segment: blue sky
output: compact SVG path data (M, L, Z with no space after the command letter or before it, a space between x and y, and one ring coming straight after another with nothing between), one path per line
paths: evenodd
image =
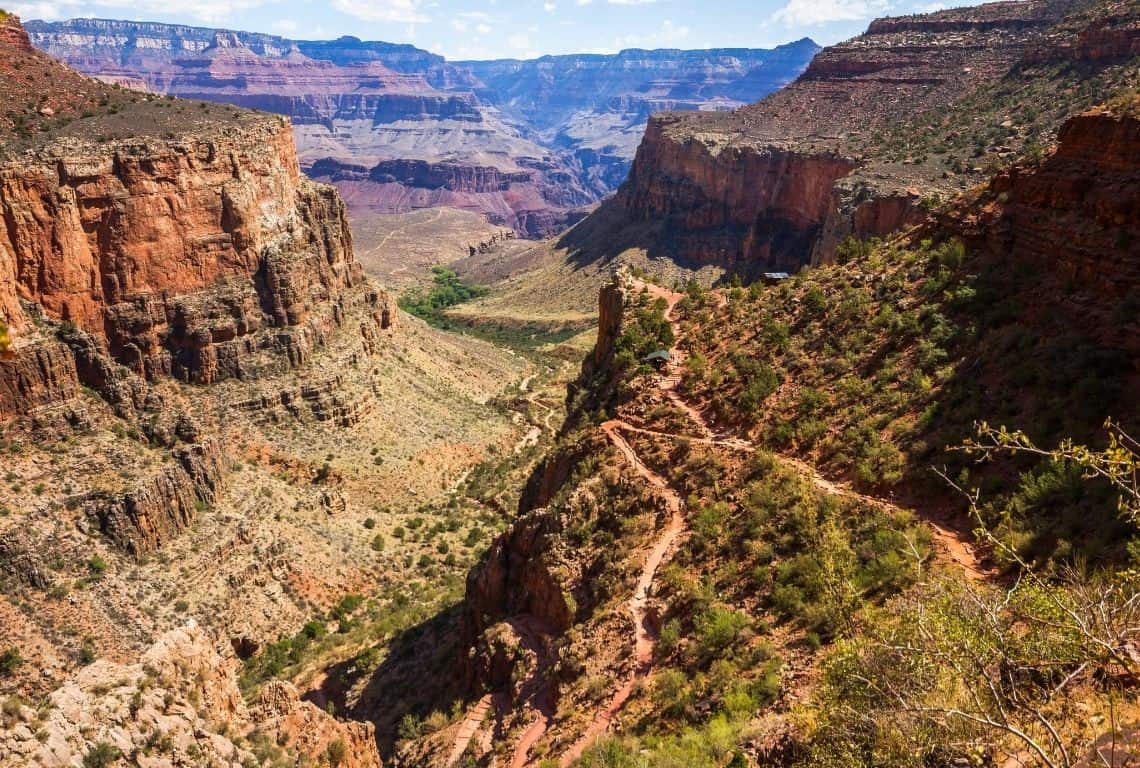
M55 20L80 16L160 21L278 33L291 37L319 39L351 34L366 39L413 43L453 59L470 58L531 57L547 53L612 52L625 48L769 47L806 36L826 45L860 33L875 16L930 10L943 6L936 0L320 0L2 0L0 4L27 18Z

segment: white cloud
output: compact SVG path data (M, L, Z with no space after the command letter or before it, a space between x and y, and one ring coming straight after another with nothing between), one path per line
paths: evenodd
M423 0L331 0L331 5L339 11L364 21L372 22L419 23L431 22L431 17L422 12Z
M147 15L184 15L206 23L222 23L235 13L264 5L270 0L195 0L189 3L178 0L38 0L31 2L15 2L6 6L24 19L36 19L53 20L84 16L102 15L111 12L130 11L132 16L137 16L139 11Z
M557 8L556 3L552 2L544 2L543 6L544 10L548 13L554 12Z
M890 0L788 0L787 4L773 14L772 19L789 27L821 25L834 22L866 20L881 14L891 6Z

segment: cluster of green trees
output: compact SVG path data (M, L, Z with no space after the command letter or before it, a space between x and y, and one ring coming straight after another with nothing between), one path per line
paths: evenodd
M618 370L627 370L638 367L646 356L656 351L670 349L675 341L672 325L665 316L667 302L661 298L651 300L647 292L641 294L628 310L624 322L622 334L615 343L615 363Z
M399 299L399 306L404 310L434 325L442 325L444 321L444 311L449 308L487 295L489 289L483 286L466 284L453 270L443 266L434 266L431 271L434 279L431 290L413 290L406 293Z

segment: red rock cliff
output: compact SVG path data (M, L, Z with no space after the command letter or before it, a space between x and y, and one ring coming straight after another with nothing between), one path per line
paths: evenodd
M36 132L0 146L0 318L12 328L13 350L0 364L0 419L66 397L76 377L99 389L121 378L107 362L119 363L147 381L166 376L203 383L297 365L343 321L347 301L371 302L377 324L386 327L396 315L386 295L370 291L349 291L364 279L354 256L344 206L335 190L302 177L289 125L283 118L233 113L217 117L176 103L123 97L121 92L82 78L27 47L26 52L3 51L0 78L18 88L19 73L38 66L75 79L83 104L58 103L61 109L110 107L111 115L54 124L46 117ZM139 137L110 138L96 134L122 110ZM52 332L52 322L74 325L82 334L65 327L74 359L68 362ZM21 34L18 23L0 27Z
M1035 264L1114 304L1140 296L1140 98L1127 105L1092 110L1068 120L1060 131L1057 150L1040 164L1019 165L993 179L986 194L990 204L972 208L965 207L948 215L951 226L968 239L983 245L993 252ZM1135 318L1121 317L1125 324L1131 323L1131 346L1136 347ZM1105 329L1119 329L1121 322L1104 322Z
M651 119L630 176L603 218L566 242L610 256L631 245L684 262L709 263L749 275L830 262L844 238L882 236L922 222L936 200L946 201L986 180L986 166L1008 161L1033 144L1047 144L1061 121L1061 113L1028 129L1041 110L1038 102L1018 105L1006 92L1011 77L1028 84L1026 92L1055 93L1059 103L1077 112L1119 79L1140 48L1140 27L1133 4L1111 0L1030 0L1007 2L876 21L864 35L820 52L799 80L761 102L729 114L666 114ZM1052 60L1094 62L1095 69L1076 67L1059 75ZM1093 73L1102 80L1083 97L1067 77L1093 86ZM1050 49L1049 66L1037 65L1042 47Z
M797 266L805 248L809 248L829 208L832 184L855 169L854 162L833 152L801 153L770 144L731 141L719 135L675 130L678 121L668 116L652 118L627 183L616 199L629 218L647 220L664 219L679 237L685 258L714 263L762 262L771 268Z

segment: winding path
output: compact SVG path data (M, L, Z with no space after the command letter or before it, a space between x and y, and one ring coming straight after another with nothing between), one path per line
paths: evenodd
M755 444L743 438L722 436L712 429L701 410L686 401L677 389L682 376L679 349L673 347L668 365L659 385L673 405L685 413L701 435L697 437L644 429L620 420L607 421L599 427L636 472L661 493L669 518L649 549L634 593L627 604L635 627L633 670L614 692L607 705L595 714L583 733L559 759L559 768L568 768L606 731L629 698L638 682L651 673L658 632L651 617L650 602L661 566L671 557L679 541L687 532L683 500L665 479L647 466L622 433L638 434L750 452L757 450ZM530 752L552 726L555 711L552 690L543 683L530 699L540 713L519 739L512 754L510 768L524 768L531 764ZM940 547L969 579L979 580L993 575L983 564L974 547L961 536L924 515L923 519L933 530ZM865 495L824 477L811 465L801 460L776 454L775 459L807 479L818 489L826 493L854 498L889 511L902 511L896 505L876 497ZM461 724L450 764L455 764L478 730L490 707L490 697L483 697ZM680 337L680 329L673 312L683 295L649 283L636 281L634 286L666 301L665 318L672 324L675 339ZM516 627L528 647L539 648L533 634ZM527 685L533 685L543 665L540 661ZM725 303L724 296L717 296L722 307Z
M613 719L631 695L638 681L647 676L652 669L654 652L658 639L658 632L653 623L650 611L650 600L661 565L670 557L678 541L687 530L682 499L661 476L652 471L641 459L620 432L630 426L617 420L604 423L601 429L637 472L651 485L661 492L669 518L648 552L635 591L628 604L635 628L634 657L635 666L633 672L614 693L606 707L597 714L580 737L561 757L560 766L564 768L580 758L585 749L607 731Z
M470 709L459 726L452 750L447 762L447 766L454 766L458 764L474 736L478 733L484 720L491 710L492 704L492 694L486 694Z

